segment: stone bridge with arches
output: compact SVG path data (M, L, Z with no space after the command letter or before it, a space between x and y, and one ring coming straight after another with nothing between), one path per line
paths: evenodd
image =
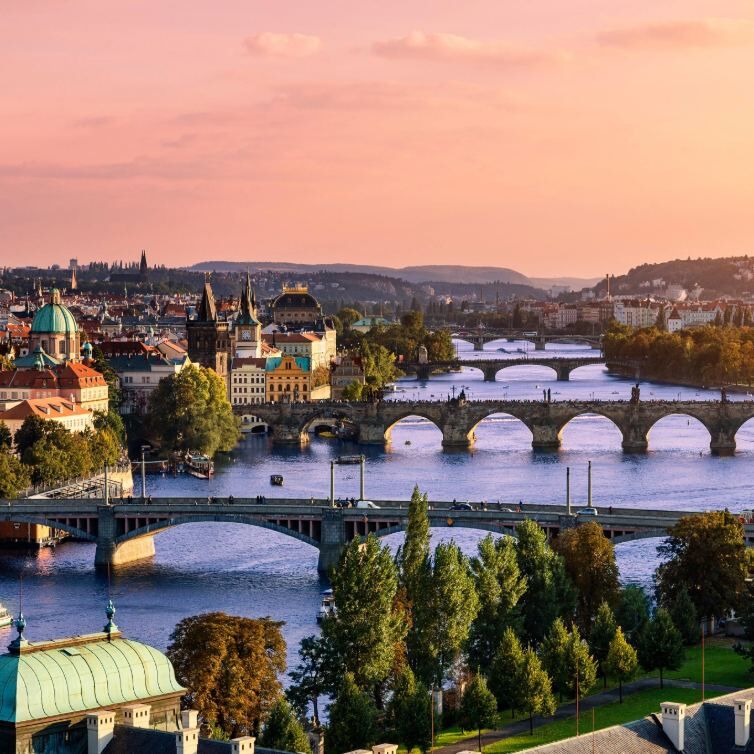
M400 367L402 371L415 374L419 380L428 380L432 373L465 367L478 369L483 373L484 381L495 382L499 371L510 367L523 366L544 366L553 370L556 374L558 381L568 381L572 371L581 367L602 364L606 364L606 360L599 356L571 357L551 357L534 355L519 358L507 359L482 359L466 360L460 359L449 361L418 363L401 363Z
M26 499L0 501L0 520L18 523L34 523L50 527L59 534L95 544L95 565L113 568L145 559L155 555L155 538L159 533L183 524L202 523L240 524L259 527L285 535L318 549L318 569L326 572L337 562L345 546L355 538L362 538L371 533L379 537L403 531L408 521L408 501L378 501L379 508L364 509L332 507L327 499L267 499L262 503L252 498L158 498L149 502L139 499L129 502L117 499L108 503L98 499L44 500ZM520 509L475 504L472 510L451 510L451 502L433 502L429 511L430 526L437 528L470 528L515 537L516 526L526 519L534 520L552 539L563 530L588 521L596 521L608 538L616 544L630 540L665 536L681 517L695 514L688 511L646 510L598 506L588 511L588 515L565 506L527 503ZM744 526L747 545L754 543L754 523Z
M564 333L560 334L551 334L535 333L524 330L499 330L451 328L451 338L471 343L476 351L484 351L484 344L497 340L521 340L533 343L537 351L544 351L547 343L556 343L581 344L588 345L594 348L601 348L602 341L599 335L594 336Z
M442 445L447 448L470 448L474 443L476 426L491 415L502 414L517 418L531 431L533 449L554 450L560 448L563 430L575 418L586 415L602 416L612 422L622 434L622 448L628 452L642 452L648 449L651 429L659 420L672 415L683 415L697 420L709 431L711 451L715 454L732 454L735 450L737 432L744 423L754 417L754 402L750 401L595 401L559 401L555 402L500 400L467 401L455 399L446 401L407 401L284 403L270 403L253 405L254 414L268 425L274 442L284 444L301 444L309 441L309 429L315 421L324 419L334 422L347 422L354 426L360 444L383 444L389 442L392 429L399 421L409 417L420 417L434 424L442 432Z

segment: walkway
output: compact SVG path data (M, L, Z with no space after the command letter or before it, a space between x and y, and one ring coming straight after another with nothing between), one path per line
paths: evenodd
M482 733L482 748L506 738L528 733L530 728L529 719L513 721L497 730ZM613 688L590 695L580 700L580 714L585 711L619 701L619 689ZM576 711L575 701L559 706L553 717L534 716L534 727L540 727L558 720L575 717ZM454 754L467 750L478 751L478 735L472 735L449 746L434 749L434 754ZM623 689L624 697L637 692L660 687L658 678L644 678L625 684ZM700 689L702 684L690 681L665 679L664 688ZM715 684L705 684L705 691L723 694L736 692L739 688Z

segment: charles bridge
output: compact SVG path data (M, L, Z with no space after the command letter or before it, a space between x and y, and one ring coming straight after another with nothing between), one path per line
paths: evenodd
M352 539L372 533L379 537L405 530L409 504L405 501L380 501L378 509L334 508L328 500L267 499L263 504L257 499L158 498L143 500L139 498L132 501L95 499L25 499L0 501L0 520L49 526L60 534L95 545L95 565L117 567L155 555L154 535L176 526L192 523L242 524L265 528L294 538L319 549L318 569L326 572L336 563L343 549ZM661 537L684 516L694 514L688 511L648 510L597 506L586 511L589 515L566 506L528 503L503 510L495 506L476 505L473 510L451 510L451 503L433 502L429 511L430 526L447 528L471 528L515 537L515 527L525 519L534 520L552 539L562 530L589 521L596 521L614 544L644 538ZM754 524L744 523L746 545L754 545Z
M710 449L715 454L732 454L735 450L737 432L744 423L754 417L754 401L621 401L577 400L550 402L542 401L489 400L471 401L454 399L445 401L383 401L367 402L328 401L312 403L271 403L235 407L239 413L252 413L269 427L273 442L284 444L303 444L309 441L309 429L315 423L346 423L353 426L358 442L365 444L382 444L389 442L392 429L396 423L408 417L421 417L433 423L442 432L442 446L448 448L469 448L474 444L476 426L487 417L497 414L505 414L518 419L531 431L533 449L554 450L560 447L563 430L574 418L585 415L597 415L609 419L621 432L623 449L628 452L642 452L648 450L650 430L660 420L671 415L683 415L698 420L710 433Z

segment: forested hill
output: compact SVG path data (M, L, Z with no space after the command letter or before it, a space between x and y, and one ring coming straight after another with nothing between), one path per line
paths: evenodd
M631 269L627 274L611 277L611 292L615 294L628 293L649 294L668 285L678 284L690 291L697 285L703 289L702 298L709 299L724 295L739 296L754 293L754 258L747 255L734 257L685 259L652 264L644 264ZM604 280L594 287L596 292L604 292L606 284Z

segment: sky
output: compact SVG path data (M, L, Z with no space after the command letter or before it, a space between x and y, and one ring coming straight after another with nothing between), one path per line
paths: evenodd
M135 261L144 247L151 263L182 265L210 259L381 264L393 267L416 264L498 265L536 276L619 274L640 263L676 258L754 253L754 0L463 0L28 0L3 0L0 38L0 265L122 259Z

